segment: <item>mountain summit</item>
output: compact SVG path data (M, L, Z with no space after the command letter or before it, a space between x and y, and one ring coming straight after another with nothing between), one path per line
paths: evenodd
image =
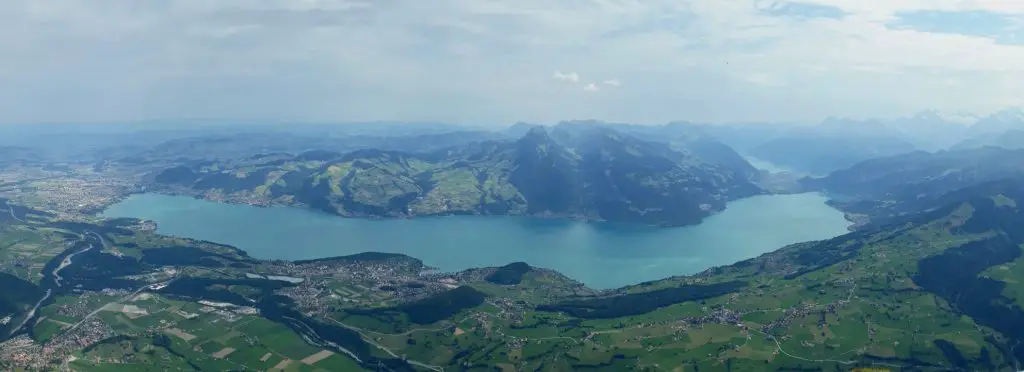
M256 162L179 167L166 170L153 177L155 186L204 197L224 198L241 202L275 204L301 204L345 216L395 217L456 214L499 214L562 217L601 221L629 222L656 225L686 225L699 223L706 216L723 209L728 201L762 193L749 179L750 169L732 169L727 165L709 163L700 158L673 149L668 144L645 141L609 128L591 127L572 133L535 126L515 141L483 141L422 154L366 150L341 155L323 151L314 157L304 156L264 163Z

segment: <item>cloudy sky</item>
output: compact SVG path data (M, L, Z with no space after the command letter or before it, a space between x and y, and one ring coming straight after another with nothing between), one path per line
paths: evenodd
M1024 0L1004 0L536 0L5 0L0 12L0 122L92 122L190 118L214 118L317 121L400 120L506 124L517 121L551 122L564 119L597 119L649 123L677 120L718 121L810 121L833 115L862 118L904 115L927 108L983 113L1024 104Z

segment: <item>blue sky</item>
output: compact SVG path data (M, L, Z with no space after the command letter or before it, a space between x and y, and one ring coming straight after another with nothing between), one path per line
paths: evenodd
M897 19L887 25L897 29L914 30L922 32L954 34L985 38L1004 44L1017 44L1024 45L1024 30L1022 26L1020 17L1009 14L980 10L954 11L922 10L895 13Z
M1024 103L1024 0L810 0L798 2L775 0L364 0L57 0L51 1L9 0L0 11L0 123L69 121L90 122L186 118L219 118L294 121L426 120L478 124L507 124L517 121L550 122L567 119L595 119L647 123L676 120L719 121L816 121L831 115L859 118L907 115L926 108L984 113Z

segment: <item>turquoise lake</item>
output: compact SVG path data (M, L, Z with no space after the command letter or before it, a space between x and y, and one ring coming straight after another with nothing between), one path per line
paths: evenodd
M521 260L535 266L554 269L593 288L611 288L678 275L694 274L711 267L725 265L756 256L795 242L824 239L844 234L849 223L840 212L826 205L824 195L809 194L756 196L730 203L726 210L708 218L700 225L675 228L665 228L500 216L456 216L409 219L375 220L343 218L302 208L276 207L266 208L210 202L189 197L152 194L133 195L100 214L106 217L133 217L157 221L159 233L228 244L243 249L256 258L293 260L345 255L369 251L400 253L415 257L442 271L457 271L474 267L498 266Z

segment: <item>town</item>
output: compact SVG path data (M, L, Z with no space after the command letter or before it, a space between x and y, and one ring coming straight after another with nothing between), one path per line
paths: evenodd
M71 220L79 220L86 216L100 212L108 206L117 202L131 194L145 191L145 187L130 175L99 173L86 166L79 166L65 171L44 171L34 167L35 172L26 172L22 169L0 171L0 195L25 205L53 212L60 218Z

